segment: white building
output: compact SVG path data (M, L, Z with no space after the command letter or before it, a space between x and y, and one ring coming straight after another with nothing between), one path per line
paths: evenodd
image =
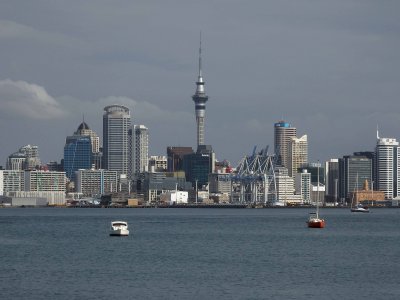
M13 198L13 202L17 205L37 205L32 203L40 202L41 204L43 199L45 199L46 203L50 205L61 205L65 204L65 199L66 181L65 172L45 171L24 171L4 170L0 170L0 195L5 195Z
M7 196L9 192L21 191L25 191L25 186L24 181L25 183L24 171L18 170L0 170L0 195L5 195Z
M295 137L291 137L288 144L287 155L288 155L287 160L288 176L294 177L297 172L298 168L299 168L308 163L308 140L307 135L303 135L303 136L299 138Z
M148 171L148 167L149 163L148 155L149 139L148 128L143 125L134 125L133 127L132 140L133 138L132 144L133 154L132 152L133 158L133 174L143 173Z
M83 196L90 196L108 194L112 193L117 192L118 186L118 176L117 171L112 171L100 169L98 170L90 169L92 170L85 170L81 169L81 170L76 171L75 185L77 193L82 193Z
M376 147L377 185L378 190L383 191L386 199L392 199L400 195L400 158L399 143L393 138L378 138Z
M288 172L287 168L281 167L279 167L275 169L275 180L277 192L277 197L279 201L285 205L289 202L290 202L294 195L294 181L292 177L288 176Z
M311 200L311 190L310 192L311 184L311 173L310 173L305 169L303 169L301 173L296 173L295 180L295 186L296 194L301 195L304 204L310 204Z
M11 192L10 191L9 196L13 198L13 204L14 202L14 198L20 199L16 201L19 203L28 203L33 201L36 202L38 198L39 199L45 199L48 205L65 205L66 201L65 192L59 191L21 191L17 192Z
M165 203L169 203L170 205L179 204L184 204L188 203L188 192L186 191L169 191L160 195L160 201Z
M7 157L6 168L8 170L29 170L34 169L41 164L38 152L38 146L27 145L22 147L16 152Z
M40 191L65 192L66 190L66 176L65 172L49 171L33 170L35 171L26 171L24 175L25 187L25 191Z

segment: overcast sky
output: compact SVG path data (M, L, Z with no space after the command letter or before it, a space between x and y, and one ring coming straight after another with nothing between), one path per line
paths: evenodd
M203 74L207 96L205 142L213 146L219 160L227 159L234 166L257 145L260 150L268 144L273 151L273 124L283 118L297 128L298 136L308 134L310 161L324 160L350 154L356 151L372 151L375 145L377 124L382 137L400 138L400 0L206 0L200 1L178 0L41 0L29 1L1 0L0 5L0 164L5 166L7 156L27 144L38 145L42 161L61 160L66 136L73 134L84 117L89 126L102 137L102 109L109 104L124 104L130 108L133 123L148 126L150 138L149 155L166 155L166 146L196 146L196 126L192 96L195 92L198 69L199 35L202 31Z

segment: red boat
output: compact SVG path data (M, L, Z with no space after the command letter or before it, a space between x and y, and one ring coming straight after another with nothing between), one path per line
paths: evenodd
M309 228L324 228L325 226L325 220L320 218L319 217L318 212L319 214L319 180L318 181L317 192L316 211L309 214L309 219L307 222ZM318 179L319 179L319 165L318 166L318 171L317 175ZM319 160L318 163L319 164Z
M309 228L324 228L325 226L325 221L326 220L319 218L317 213L310 213L309 220L307 222Z

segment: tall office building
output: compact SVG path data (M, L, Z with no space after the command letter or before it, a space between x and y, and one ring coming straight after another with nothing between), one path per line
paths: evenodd
M167 171L170 172L175 172L184 170L183 162L184 158L185 155L194 153L192 147L168 146L170 147L167 147Z
M291 140L291 138L296 137L296 128L291 126L292 125L284 121L280 121L274 124L274 149L275 153L278 157L277 158L277 164L281 166L288 167L287 159L288 151L288 145Z
M122 174L128 174L129 154L130 147L129 143L130 141L128 133L131 127L131 121L130 112L128 108L124 106L115 104L115 105L106 106L104 109L103 120L103 168L112 171L117 171L119 175Z
M338 201L339 189L339 160L337 159L329 159L331 160L325 162L325 174L326 200L330 202L334 202Z
M84 136L90 136L91 140L92 148L92 152L94 153L98 153L99 151L100 146L99 137L96 132L95 132L91 129L89 127L85 121L83 121L79 126L76 132L75 131L75 135Z
M148 155L149 141L148 128L143 125L134 125L132 133L132 151L133 159L132 163L133 173L136 174L146 172L148 171Z
M214 173L215 169L215 153L210 145L200 145L197 150L197 152L192 154L188 154L184 156L183 165L187 182L192 182L192 186L195 187L197 182L198 189L208 184L209 176L210 173Z
M205 84L202 76L202 70L201 43L201 39L200 37L199 60L199 72L198 79L196 83L196 91L192 98L195 103L195 109L197 128L197 147L200 145L204 145L204 138L205 116L206 102L208 101L208 97L205 93L204 84Z
M75 172L80 169L92 169L92 162L93 158L92 147L90 136L73 135L66 138L66 142L64 148L64 170L68 179L72 181L75 179Z
M92 165L95 169L99 169L102 167L101 162L100 141L99 137L96 132L89 128L89 127L85 121L83 119L83 121L79 126L77 130L74 134L76 135L83 136L89 136L91 140L93 157L92 158Z
M289 176L294 177L298 171L297 170L304 165L308 163L308 142L307 135L303 135L303 136L299 138L295 137L291 137L291 138L288 144L288 149L287 164L288 172Z
M349 155L339 159L339 196L342 200L347 198L350 202L349 193L353 192L357 190L361 190L365 181L371 182L372 178L372 160L366 156L360 155Z
M400 195L400 154L399 143L393 138L379 138L379 136L377 140L376 151L376 176L377 186L378 190L383 191L386 199L392 199Z

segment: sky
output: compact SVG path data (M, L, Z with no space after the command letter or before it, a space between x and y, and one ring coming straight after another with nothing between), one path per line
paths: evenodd
M218 160L227 160L234 166L257 145L259 150L269 145L269 153L273 152L274 123L284 119L296 128L298 136L308 135L309 161L313 162L336 158L358 151L374 151L377 127L381 137L400 138L400 17L400 1L394 0L162 0L43 0L27 1L1 0L0 8L0 165L5 166L7 157L26 144L37 145L42 163L61 160L66 137L73 134L83 119L102 138L102 109L109 104L123 104L130 108L133 124L144 124L149 130L149 155L166 155L167 146L196 146L196 126L192 96L195 92L198 70L199 36L202 35L202 71L208 100L206 110L205 143L212 145Z

